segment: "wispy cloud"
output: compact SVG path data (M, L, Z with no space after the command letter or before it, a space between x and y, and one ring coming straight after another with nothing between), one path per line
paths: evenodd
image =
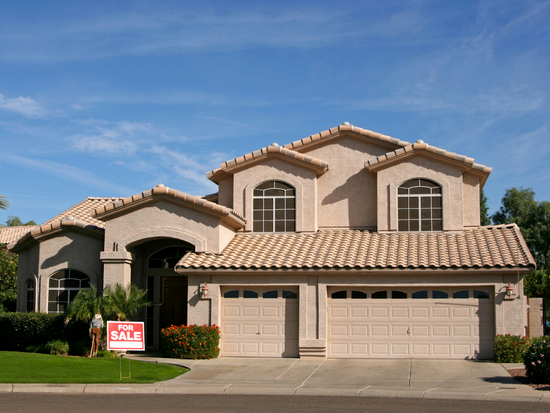
M21 96L16 98L8 98L0 93L0 109L8 111L17 113L27 117L34 118L39 118L44 116L48 113L41 104L35 100L30 97L25 97Z
M120 185L110 180L106 180L87 170L56 162L40 159L29 158L16 155L3 153L0 160L6 163L15 164L19 166L24 166L44 173L49 174L66 181L70 181L90 187L109 191L115 193L135 193L135 190Z

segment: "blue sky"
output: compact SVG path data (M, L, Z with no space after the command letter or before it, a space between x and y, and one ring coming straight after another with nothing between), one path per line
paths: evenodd
M0 192L12 202L9 211L0 211L0 224L11 215L42 223L89 196L129 196L151 188L159 183L196 195L215 192L217 187L206 179L205 172L218 167L219 163L275 142L285 144L346 122L411 142L422 139L429 144L468 156L494 169L485 187L491 212L496 212L507 187L533 187L539 200L550 200L550 1L298 1L287 2L229 1L87 1L30 1L4 2L0 16Z

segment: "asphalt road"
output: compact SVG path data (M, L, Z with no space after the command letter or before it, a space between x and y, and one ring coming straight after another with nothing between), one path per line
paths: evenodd
M487 413L548 412L550 408L549 403L531 403L488 401L378 398L364 397L286 396L211 395L76 395L26 394L18 393L16 394L0 394L0 412L59 413L107 413L111 412L122 413L180 412L199 413L219 412L228 413L236 412L289 413L297 412L306 413L342 412L413 413L466 413L480 412Z

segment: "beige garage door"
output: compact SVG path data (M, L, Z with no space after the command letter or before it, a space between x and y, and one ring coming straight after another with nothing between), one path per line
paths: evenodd
M243 287L222 287L221 348L221 356L262 357L297 357L299 353L298 342L298 303L296 287Z
M347 288L330 287L328 293L328 356L335 358L471 358L488 359L493 357L494 323L494 294L491 287L426 289L422 288Z

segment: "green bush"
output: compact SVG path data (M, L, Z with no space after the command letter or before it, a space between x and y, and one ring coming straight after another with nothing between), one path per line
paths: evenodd
M26 313L4 313L0 315L0 331L2 335L2 340L0 340L0 351L22 351L31 346L42 346L53 340L59 340L68 341L70 345L73 342L84 339L88 336L88 325L78 322L72 321L67 324L64 323L64 316L60 314Z
M532 339L530 344L524 355L524 360L527 376L538 381L546 382L550 382L550 336L545 336L543 337L536 337Z
M88 357L90 353L91 347L91 340L89 339L84 339L82 340L74 341L69 343L69 355L76 356L84 357Z
M495 361L499 363L519 363L523 362L523 354L529 345L529 340L526 336L509 335L511 334L501 335L500 334L495 337L494 346L494 353Z
M165 357L188 359L208 359L218 357L220 351L219 347L220 331L218 327L214 325L211 326L183 325L181 326L171 326L161 330L161 344L163 353Z
M98 349L96 357L108 358L112 358L116 357L116 355L115 353L108 350L99 350Z
M69 342L57 339L56 340L52 340L50 341L44 346L48 353L54 355L65 355L69 353Z

